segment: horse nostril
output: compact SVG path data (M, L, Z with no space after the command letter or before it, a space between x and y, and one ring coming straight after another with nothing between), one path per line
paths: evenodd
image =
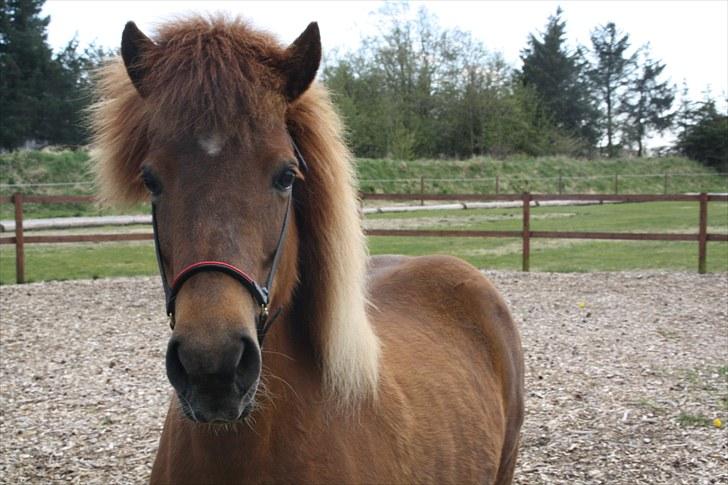
M186 386L188 374L179 356L179 341L174 337L169 341L166 357L166 369L170 382L176 389L180 390Z
M256 382L259 377L261 366L260 349L250 337L243 337L241 343L241 348L239 358L236 367L236 383L242 390L246 391Z
M240 346L238 350L238 357L236 366L236 370L239 370L244 361L246 352L246 340L243 336L240 341Z

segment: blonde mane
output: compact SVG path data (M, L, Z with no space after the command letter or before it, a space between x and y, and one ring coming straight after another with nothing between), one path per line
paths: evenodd
M305 182L295 192L300 244L299 266L300 280L295 295L296 318L308 326L321 364L324 388L340 403L351 404L375 395L378 381L380 345L368 319L366 309L365 278L367 253L358 210L356 184L351 155L343 142L341 122L324 87L314 84L296 100L284 108L289 129L310 166ZM187 129L200 115L199 107L205 106L203 126L241 123L238 113L250 119L264 112L280 98L263 94L275 88L277 82L271 66L283 58L284 49L268 35L255 31L239 20L193 18L160 28L157 41L169 47L179 40L181 50L187 41L192 46L205 45L205 49L189 48L180 55L189 70L174 70L175 62L165 59L161 71L156 73L153 82L167 87L167 95L157 99L143 99L132 84L120 59L113 61L99 72L97 89L101 99L92 109L93 144L91 153L101 200L114 204L128 204L142 200L147 196L139 177L140 166L148 150L151 129ZM202 96L202 102L188 102L197 92ZM158 59L147 59L153 69L161 64ZM242 75L237 66L247 65Z
M346 403L363 396L374 395L377 388L380 345L367 317L365 285L367 250L360 219L352 156L342 139L342 124L332 105L328 92L318 84L314 84L288 111L289 129L312 167L302 187L300 218L301 248L299 297L323 352L325 386Z

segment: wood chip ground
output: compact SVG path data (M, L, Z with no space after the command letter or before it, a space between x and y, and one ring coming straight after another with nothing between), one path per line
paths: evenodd
M728 274L604 273L571 274L486 272L506 298L521 329L526 363L526 417L516 478L517 484L728 484L728 309ZM157 277L89 281L55 282L0 287L0 483L141 483L147 481L170 394L163 363L168 329L163 313L163 298Z

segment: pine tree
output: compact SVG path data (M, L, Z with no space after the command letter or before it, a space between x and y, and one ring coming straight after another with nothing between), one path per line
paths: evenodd
M679 134L676 148L687 157L697 160L720 171L728 171L728 113L720 113L717 108L715 100L707 96L703 102L691 103L683 119L682 130Z
M624 107L627 118L626 134L629 139L637 143L638 148L637 157L642 157L644 152L643 145L644 139L651 130L655 130L661 133L672 126L675 115L671 111L675 96L676 87L666 80L660 81L660 77L665 68L665 64L649 58L648 52L649 46L641 51L642 58L635 77L630 82L628 87L629 91Z
M7 149L15 148L27 140L44 138L39 114L43 113L47 100L38 94L44 92L47 80L54 76L52 53L46 42L46 29L51 18L39 16L45 0L5 0L0 8L0 104L2 111L0 118L0 146Z
M605 123L607 140L607 153L610 158L616 156L618 147L615 142L616 134L619 127L618 119L624 108L620 101L634 69L635 55L626 56L626 51L630 48L629 35L619 31L613 22L611 22L594 30L591 35L591 40L596 61L591 70L591 79L605 108Z
M91 100L91 87L90 72L101 64L111 53L91 45L79 54L77 40L73 39L55 56L48 45L46 31L51 18L40 16L44 0L3 0L0 6L0 147L9 150L19 147L28 142L32 142L79 145L86 142L88 137L82 118L84 110Z
M586 66L580 48L571 53L565 44L565 21L561 19L562 11L559 7L554 15L550 16L541 40L532 34L529 36L528 47L522 51L521 58L523 64L521 73L523 85L533 88L542 103L547 116L561 129L588 142L589 146L595 144L598 136L596 125L597 112L594 106L586 73Z

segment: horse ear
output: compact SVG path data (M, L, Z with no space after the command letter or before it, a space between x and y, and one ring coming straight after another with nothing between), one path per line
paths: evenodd
M319 28L317 22L311 22L304 31L286 50L286 56L282 68L285 81L284 91L288 100L292 101L299 97L312 83L316 75L321 59L321 44Z
M139 29L132 20L126 23L122 36L121 53L129 78L132 82L141 96L144 97L148 94L144 89L144 79L147 73L143 66L142 60L146 52L156 47L153 41L142 32Z

